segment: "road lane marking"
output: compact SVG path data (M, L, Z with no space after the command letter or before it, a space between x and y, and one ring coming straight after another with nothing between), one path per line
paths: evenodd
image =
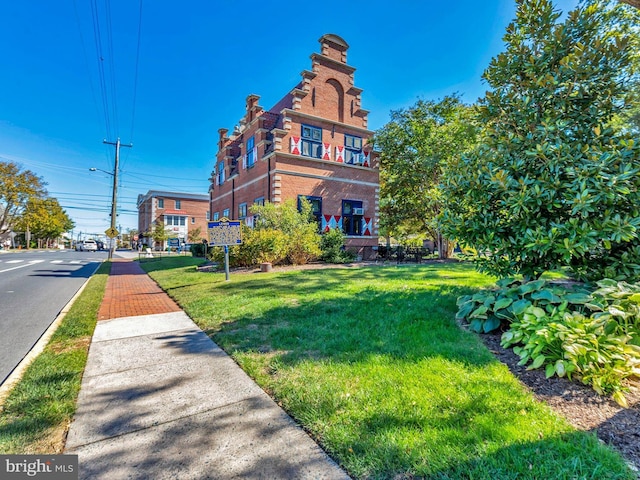
M23 259L18 259L20 260L10 260L4 263L12 264L16 263L20 263L24 261Z
M29 263L10 268L4 270L0 270L0 274L1 273L13 270L30 266L36 264L44 262L44 260L30 260Z

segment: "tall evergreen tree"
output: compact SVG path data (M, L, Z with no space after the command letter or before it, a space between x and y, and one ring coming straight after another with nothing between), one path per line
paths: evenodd
M627 132L611 127L612 118L624 111L633 81L633 56L638 40L638 12L624 5L590 0L568 14L564 22L549 0L519 0L516 20L509 25L505 36L506 50L494 59L483 75L490 88L481 104L481 119L486 129L479 148L448 168L443 184L446 207L442 222L446 232L478 250L481 255L480 268L499 277L519 273L531 278L563 265L571 265L579 276L637 278L640 274L640 144Z

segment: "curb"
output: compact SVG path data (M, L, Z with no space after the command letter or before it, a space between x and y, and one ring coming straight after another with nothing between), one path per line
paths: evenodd
M0 386L0 410L2 410L3 405L13 389L21 379L28 366L41 354L48 344L52 336L60 325L74 303L83 291L95 273L102 264L101 261L94 271L69 301L62 309L58 315L19 363Z

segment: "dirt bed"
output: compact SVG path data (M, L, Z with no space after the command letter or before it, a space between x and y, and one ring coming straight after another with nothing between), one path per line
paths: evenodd
M528 370L523 366L518 366L519 357L511 350L500 347L500 334L489 334L480 336L487 347L501 362L505 364L518 379L533 392L537 399L547 404L554 410L564 417L577 429L595 432L600 439L620 451L636 471L640 470L640 392L636 391L626 396L630 408L622 408L610 398L598 395L593 389L580 383L572 382L564 378L553 377L547 380L543 369Z

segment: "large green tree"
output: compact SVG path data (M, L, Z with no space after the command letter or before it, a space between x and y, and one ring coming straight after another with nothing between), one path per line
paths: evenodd
M46 196L45 183L41 178L29 170L23 170L19 164L11 161L0 161L0 234L1 234L13 229L16 221L22 213L28 201L34 198L43 198Z
M38 241L38 247L49 246L52 240L57 238L64 233L74 228L74 223L63 209L55 198L39 198L35 197L28 200L20 216L16 222L16 228L27 233L26 237L35 237ZM31 239L27 238L27 245L28 247Z
M480 268L498 276L520 273L535 278L545 271L570 264L579 275L586 277L611 276L636 279L640 273L640 150L630 133L611 127L611 120L629 105L628 97L633 79L633 54L637 46L638 12L622 4L593 1L583 3L563 21L549 0L520 0L516 18L509 26L505 35L506 51L493 59L484 76L490 88L480 106L480 120L487 126L479 147L471 154L449 165L443 186L446 208L442 220L445 231L478 250L481 256Z
M391 121L375 133L374 140L375 148L380 151L380 206L382 231L392 236L415 233L425 234L436 242L441 258L448 254L447 241L441 236L437 222L442 204L439 186L444 165L458 158L474 145L477 130L471 115L471 107L464 105L458 97L453 94L437 102L420 100L410 108L391 112Z
M166 228L164 221L162 219L158 219L150 226L148 231L145 232L145 236L152 238L155 243L162 244L170 238L170 232Z

